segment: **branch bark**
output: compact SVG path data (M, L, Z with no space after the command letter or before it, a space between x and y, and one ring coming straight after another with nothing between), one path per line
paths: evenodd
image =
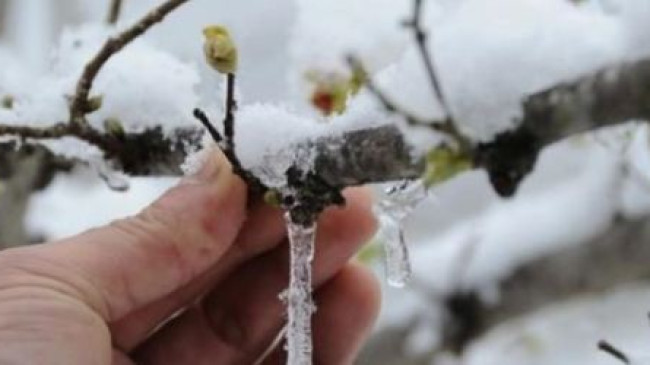
M534 166L539 151L544 147L569 136L607 126L611 126L633 120L650 120L650 58L634 62L610 67L570 82L567 82L530 96L523 102L523 115L518 128L501 134L491 142L478 145L474 151L475 166L485 168L489 175L493 185L502 195L511 195L523 177L529 173Z

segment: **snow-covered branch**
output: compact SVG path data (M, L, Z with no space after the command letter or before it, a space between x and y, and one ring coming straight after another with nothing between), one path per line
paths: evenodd
M89 94L95 78L109 59L138 37L145 33L150 28L163 20L166 16L188 0L168 0L156 8L151 11L136 23L118 35L107 40L96 55L86 66L77 84L75 92L70 103L70 123L85 124L85 115L93 109L89 109Z
M496 189L503 195L511 195L523 177L531 171L541 148L571 135L636 119L650 119L650 111L647 107L650 97L645 86L650 84L650 59L616 66L530 96L524 103L523 114L519 128L500 134L491 142L477 144L471 149L475 167L487 170ZM190 150L200 145L200 127L177 130L169 135L156 128L143 131L114 135L83 127L75 127L62 123L45 128L0 125L0 136L15 136L27 141L72 136L99 147L107 159L112 161L124 172L134 175L158 175L181 174L180 165ZM421 161L414 161L408 152L408 146L397 128L377 128L357 131L341 136L335 144L331 139L317 140L319 155L314 173L329 184L338 187L418 177L417 166L422 167Z
M647 87L650 83L650 59L611 67L571 82L567 82L530 96L524 101L522 118L517 129L503 133L491 142L478 145L474 155L477 167L485 167L495 188L503 193L511 193L521 179L533 168L537 155L542 148L569 136L606 126L610 126L633 120L650 120L650 110L647 106L650 100L650 94Z
M600 237L584 244L557 252L530 262L524 263L498 284L499 299L498 303L488 304L482 301L478 289L461 291L447 297L445 303L449 317L444 329L442 347L456 351L462 350L467 344L498 324L536 310L548 305L581 295L599 293L619 286L623 284L646 279L650 274L650 247L647 243L650 233L650 220L645 219L638 221L621 221Z

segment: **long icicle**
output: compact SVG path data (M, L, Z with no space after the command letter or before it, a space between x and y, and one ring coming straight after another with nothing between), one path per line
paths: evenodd
M285 215L288 232L290 247L290 279L288 291L282 296L286 302L288 315L287 336L288 365L312 365L312 341L311 318L316 309L312 297L312 268L311 264L314 256L315 244L316 224L314 223L306 227L293 222L288 211Z

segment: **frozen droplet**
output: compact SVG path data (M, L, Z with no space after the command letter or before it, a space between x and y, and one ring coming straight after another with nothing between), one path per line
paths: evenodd
M289 288L279 296L287 305L287 337L288 365L312 365L312 341L311 318L316 309L312 299L312 270L311 263L314 257L316 224L312 224L306 227L295 223L291 220L291 215L287 211L285 218L288 230L290 249L290 277Z
M381 227L379 232L379 236L383 242L385 254L385 262L387 281L389 285L396 287L404 287L408 282L412 274L407 244L405 238L403 226L403 221L427 195L426 188L421 180L402 182L387 189L385 198L375 208Z
M102 159L99 158L95 159L90 159L90 166L96 171L98 175L106 184L110 189L116 191L123 192L128 190L130 186L128 176L123 173L112 168L109 163Z

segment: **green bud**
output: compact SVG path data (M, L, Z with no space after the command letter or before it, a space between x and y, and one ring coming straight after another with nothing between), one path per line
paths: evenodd
M203 32L205 40L204 43L204 52L206 60L214 69L221 73L227 74L236 72L238 65L238 52L237 47L227 28L221 25L211 25L204 28Z
M92 113L98 110L102 107L103 101L103 96L101 95L97 95L89 98L86 104L86 109L85 111L87 114Z
M425 186L430 187L451 179L460 173L468 170L472 168L472 161L470 157L446 146L441 146L433 149L427 154L425 172L423 177Z
M263 198L266 204L267 204L274 207L280 207L282 204L282 196L280 192L276 190L270 189L265 192L265 193Z

